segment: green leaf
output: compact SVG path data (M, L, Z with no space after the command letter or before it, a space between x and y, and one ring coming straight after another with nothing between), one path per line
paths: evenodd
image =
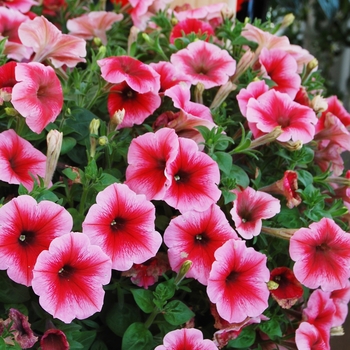
M68 152L73 149L77 142L73 137L64 137L62 141L62 145L60 154L63 155L67 153Z
M0 303L22 303L30 300L29 289L25 286L16 283L11 280L7 275L6 271L0 271Z
M106 173L102 173L102 174L99 178L97 183L94 186L95 190L99 192L103 190L110 185L119 182L117 178L110 174Z
M174 300L170 302L164 307L164 315L163 315L166 321L172 325L173 325L177 326L187 322L188 321L193 317L196 315L182 302L178 300Z
M108 348L106 344L101 340L98 340L94 342L91 347L90 350L108 350Z
M169 280L161 283L157 285L154 295L155 299L161 302L161 304L164 303L173 297L175 294L176 287L173 279Z
M243 328L241 332L237 338L228 342L227 348L235 348L242 349L250 347L254 342L256 337L256 332L251 328Z
M260 327L259 327L261 331L268 335L272 340L282 337L282 331L280 326L280 322L277 322L279 321L275 319L271 319L262 323L261 323Z
M155 306L153 300L154 296L152 291L144 289L131 289L131 293L132 293L136 303L143 312L147 313L151 313L153 310Z
M244 188L248 187L250 181L248 176L244 170L238 166L234 164L232 164L232 166L230 176L236 180L236 183Z
M303 185L305 187L313 183L313 178L312 174L305 170L300 169L298 170L297 171L298 177L298 181L300 181Z
M122 343L122 350L153 350L153 334L141 323L137 322L130 325L127 329L123 336Z
M232 163L232 157L230 154L223 152L216 152L213 154L213 158L217 163L219 167L219 169L228 175L229 175L233 164Z
M0 350L6 350L6 344L3 338L0 337Z

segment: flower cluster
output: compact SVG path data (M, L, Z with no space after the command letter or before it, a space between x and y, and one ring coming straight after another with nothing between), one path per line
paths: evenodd
M172 8L170 0L114 0L106 2L63 0L59 1L5 0L0 2L0 269L1 292L0 344L5 348L78 349L235 349L330 349L330 336L342 334L350 299L350 173L344 164L344 156L350 149L350 115L336 96L328 96L315 57L280 34L281 24L247 20L243 23L235 19L235 12L224 3L194 9L189 6Z

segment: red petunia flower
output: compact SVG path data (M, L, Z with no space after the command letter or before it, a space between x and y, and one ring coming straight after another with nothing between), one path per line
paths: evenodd
M169 205L183 213L190 210L203 211L207 210L212 204L217 202L221 195L221 192L217 186L220 181L220 172L217 163L208 155L198 150L197 144L192 140L184 138L179 138L179 147L177 155L174 161L166 165L166 175L172 179L171 184L165 193L163 200Z
M40 152L40 151L33 147L31 143L17 135L14 130L10 129L0 133L0 166L1 170L0 175L0 180L12 184L22 184L28 191L32 190L34 183L34 179L38 179L39 176L44 179L46 168L46 156Z
M150 116L161 104L161 99L158 94L152 92L140 93L132 89L125 81L112 87L108 96L108 110L111 117L117 112L124 109L125 113L123 120L118 126L117 129L128 127L131 127L135 124L142 124L146 118Z
M125 82L130 89L138 93L143 94L149 92L158 93L160 86L160 77L158 73L148 65L130 56L117 56L113 57L110 57L99 60L97 62L101 69L102 76L108 83L117 84Z
M112 259L112 268L121 271L125 271L131 268L134 263L140 264L155 256L162 242L161 235L155 229L154 223L155 217L155 207L150 201L146 200L145 196L136 194L124 184L112 184L98 194L96 198L96 203L89 210L83 223L83 232L88 235L92 243L100 246L105 253Z
M165 172L166 164L172 162L177 155L179 144L177 135L173 129L163 128L154 133L147 133L132 140L128 152L128 166L126 170L126 184L135 192L139 194L144 194L148 200L158 200L163 198L166 190L172 184L172 179L166 176Z
M291 257L295 262L293 269L295 275L298 280L307 287L315 289L320 286L322 290L331 292L345 287L350 276L350 235L342 230L333 220L324 217L321 221L310 224L309 228L302 228L295 232L291 238L289 252Z
M17 83L15 76L15 68L17 64L16 62L12 61L9 62L4 64L5 65L0 66L0 105L2 105L4 101L9 101L11 100L12 90L13 86Z
M48 250L42 251L38 257L33 271L34 277L32 283L33 290L39 297L39 302L42 308L53 316L66 323L70 323L75 318L84 319L101 310L103 305L104 295L103 285L110 283L111 273L111 261L107 255L102 252L101 248L95 245L91 245L89 239L85 234L72 232L63 235L53 240L50 245Z
M46 330L40 340L40 344L41 350L69 350L70 347L66 337L65 333L63 332L59 329L52 328L47 330Z
M32 196L23 195L13 199L0 208L0 269L7 269L8 276L15 282L30 286L32 281L33 275L32 271L34 267L36 260L40 252L48 248L52 240L57 237L68 232L72 229L73 223L71 215L61 206L55 203L48 201L42 201L38 204Z
M201 331L197 329L193 328L183 328L168 332L163 339L163 345L156 346L155 350L182 350L186 349L197 350L217 350L217 348L213 341L207 339L203 339L203 335Z
M267 219L271 218L280 212L280 201L269 194L259 191L255 191L252 187L248 187L240 191L236 190L231 191L236 194L237 198L233 202L233 207L230 212L238 233L245 239L250 239L260 234L262 223L262 219Z
M215 257L216 261L213 263L208 282L207 293L211 302L216 304L217 310L221 317L231 323L236 323L244 321L248 317L258 317L268 306L269 291L266 284L269 279L270 273L266 265L267 257L263 254L256 251L252 247L247 248L244 241L230 239L215 251Z
M192 277L198 280L201 284L206 285L208 280L211 267L214 260L214 252L224 243L230 239L238 239L237 233L233 230L219 206L213 204L210 208L203 212L189 211L171 220L169 225L164 232L164 243L169 247L168 251L169 261L173 271L179 271L184 261L189 260L192 262L192 267L186 275L186 277Z
M53 68L36 62L18 63L15 69L15 75L18 82L12 89L12 103L14 107L26 120L26 122L30 129L38 134L42 132L47 125L55 120L61 111L63 104L63 93L61 84Z
M293 271L286 267L279 267L271 270L270 281L275 282L278 286L275 288L270 290L271 295L277 302L282 308L288 309L292 307L298 300L303 294L303 289L301 284L295 277Z
M210 36L214 36L214 30L210 24L195 18L188 18L178 22L173 28L170 34L170 38L169 39L170 43L174 43L176 38L180 38L186 35L193 33L200 37L202 37L205 33L206 37L205 41L209 42Z
M201 82L206 90L207 89L225 84L231 76L235 73L236 67L236 62L229 54L226 50L221 49L216 45L200 40L189 44L186 48L179 51L172 55L170 59L171 63L186 74L192 85L196 85Z

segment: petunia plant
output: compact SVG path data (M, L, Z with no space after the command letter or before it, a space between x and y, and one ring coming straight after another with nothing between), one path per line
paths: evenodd
M281 23L247 19L243 22L236 19L236 10L223 3L195 8L189 6L173 7L170 0L55 1L0 1L0 349L84 349L159 350L202 349L330 349L332 336L342 335L350 298L350 172L345 161L350 149L350 115L336 95L329 96L315 57L280 33Z

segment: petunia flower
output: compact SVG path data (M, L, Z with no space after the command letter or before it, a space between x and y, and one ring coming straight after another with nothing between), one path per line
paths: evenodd
M34 179L38 180L38 176L44 179L46 164L46 156L40 152L40 151L33 147L31 143L17 135L14 130L10 129L11 130L6 130L0 133L0 166L1 170L0 175L0 180L12 184L21 184L29 191L34 187Z
M337 290L332 291L330 294L330 298L333 300L335 308L335 312L333 316L332 323L332 327L337 327L342 325L345 321L348 314L348 306L350 299L350 281L347 281L346 285L344 288Z
M40 340L40 344L41 350L69 350L70 347L66 337L65 333L60 330L61 329L52 328L47 330L46 330Z
M255 124L256 128L263 133L268 133L278 126L282 127L283 132L276 140L284 142L291 140L294 141L300 141L304 143L310 142L313 138L315 134L315 126L318 120L314 111L310 108L299 104L293 101L287 94L272 89L261 95L256 99L252 98L248 100L246 115L248 122Z
M307 322L301 322L295 333L295 343L298 349L309 350L326 350L330 349L329 343L327 344L322 337L318 329L313 325Z
M17 10L23 13L30 11L31 7L39 5L39 2L32 0L1 0L0 3L1 6L6 6L11 9Z
M34 277L32 283L33 290L39 297L39 302L42 308L54 317L66 323L70 323L75 318L84 319L101 310L103 305L104 295L103 285L110 283L111 273L111 261L107 255L103 253L100 247L91 244L87 235L80 233L72 232L63 235L53 240L50 245L48 250L42 251L38 257L33 271Z
M190 260L192 263L192 267L186 275L186 277L192 277L198 280L201 284L206 285L208 280L212 264L214 261L214 254L217 249L229 239L238 239L237 234L228 222L224 214L218 205L213 204L210 208L202 212L189 211L172 219L169 224L164 233L164 242L167 246L170 265L173 271L178 272L185 260Z
M220 172L217 163L208 155L198 150L197 144L192 140L184 138L179 138L179 147L177 155L174 161L168 164L166 168L166 176L172 179L171 184L165 193L163 200L168 204L182 213L189 210L204 211L208 209L212 204L217 202L221 195L221 192L217 186L220 181Z
M160 86L160 75L150 66L132 57L126 56L117 56L113 57L110 57L99 60L97 62L101 69L102 76L108 83L117 84L125 82L130 88L132 90L138 93L143 94L149 92L158 93Z
M70 231L73 225L73 220L70 214L61 206L55 203L46 200L37 203L35 199L27 195L23 195L11 200L0 208L0 269L7 269L8 276L16 282L30 287L33 276L32 272L37 258L41 251L48 248L52 240L57 237Z
M322 290L331 292L345 287L350 276L350 235L342 230L334 221L328 218L324 218L317 222L310 224L309 228L302 228L295 232L291 238L289 251L291 259L295 261L293 269L296 278L306 287L315 289L320 286Z
M14 107L26 120L26 122L30 129L38 134L42 132L47 125L55 120L61 111L63 104L63 93L61 84L53 68L36 62L18 63L15 69L15 76L18 83L12 88L12 103Z
M140 93L132 89L125 81L121 83L113 86L109 92L107 105L110 116L112 117L119 111L124 109L125 113L123 120L116 128L119 129L127 127L131 127L136 124L139 125L143 123L147 117L148 117L161 105L161 99L158 94L151 91L143 93Z
M236 194L237 198L233 202L233 207L230 212L232 218L235 223L235 227L238 233L245 239L250 239L260 234L262 223L262 219L267 219L271 218L280 212L280 201L271 195L260 191L255 191L252 187L248 187L240 191L236 190L231 191Z
M337 96L331 96L326 99L327 105L327 109L322 113L324 114L331 113L336 116L343 123L346 128L350 125L350 113L346 110L341 102L338 98Z
M155 229L154 223L155 217L155 207L150 201L146 200L145 196L136 194L124 184L112 184L98 194L96 198L96 204L91 206L82 225L84 233L88 235L92 243L98 245L112 259L112 268L121 271L125 271L131 268L134 263L140 264L155 256L161 244L162 240L161 236Z
M35 54L33 61L38 62L42 62L49 60L55 68L59 68L66 64L69 67L75 67L80 62L85 62L86 50L86 44L85 40L76 37L72 35L64 34L53 24L47 20L43 15L21 24L18 30L18 34L21 41L23 43L34 50Z
M207 339L203 339L203 335L201 331L197 329L193 328L183 328L181 329L173 330L166 334L163 340L163 344L156 347L155 350L181 350L185 349L198 350L217 350L217 348L213 341Z
M107 45L107 39L106 32L111 29L113 24L123 19L123 14L118 14L113 12L101 11L92 11L87 14L76 18L70 19L67 22L67 29L69 30L69 34L82 38L86 40L90 40L96 37L100 39L103 45Z
M303 294L303 289L301 284L295 277L292 270L286 267L277 267L271 271L270 280L277 284L277 287L270 289L271 296L273 297L282 308L287 309L291 308L298 300Z
M125 184L129 186L131 190L139 194L144 194L148 200L159 199L163 198L166 190L172 184L172 179L166 176L165 172L166 164L173 162L178 152L179 144L178 138L173 129L163 128L154 133L147 133L139 136L131 141L127 156L129 165L126 170L126 179Z
M221 49L216 45L199 40L189 44L186 48L171 55L170 59L172 64L182 71L188 76L192 85L196 85L201 82L206 90L207 89L225 84L228 80L235 72L236 66L236 62L229 54L226 50Z
M173 28L170 34L169 39L170 43L174 43L175 39L180 38L186 35L193 33L198 37L203 37L201 36L206 35L205 41L209 42L210 36L214 36L214 30L210 24L198 19L194 18L186 18L186 19L177 23Z
M269 280L270 272L266 266L267 256L256 251L252 247L247 248L244 241L231 239L218 248L215 253L215 260L212 266L208 282L207 291L208 296L211 302L216 304L217 310L220 316L227 321L231 323L236 323L244 321L248 317L258 317L268 306L269 291L266 284Z
M1 66L0 67L0 105L2 105L4 101L10 101L12 96L12 91L13 87L17 82L15 78L15 68L17 64L15 61L10 61Z

